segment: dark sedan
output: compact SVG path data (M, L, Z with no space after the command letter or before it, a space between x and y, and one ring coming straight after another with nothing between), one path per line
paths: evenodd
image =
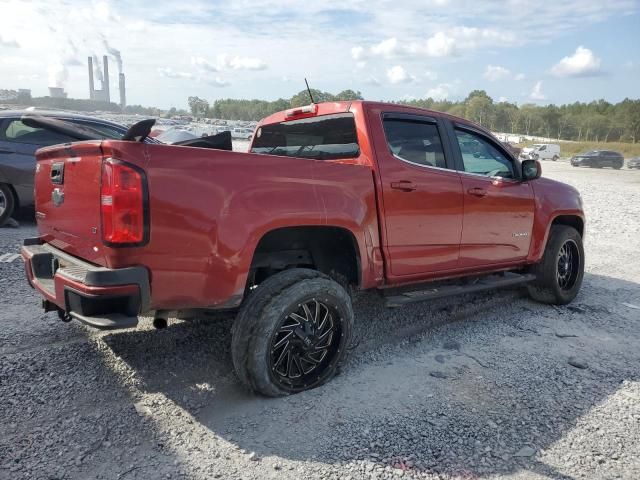
M59 119L72 124L88 128L106 138L120 138L127 132L127 128L118 124L92 117L63 112L41 111L23 111L0 111L0 226L4 224L18 208L32 206L34 201L33 196L33 181L36 162L34 154L37 149L47 146L76 140L58 132L25 125L21 118L27 115L34 115Z
M624 159L623 155L615 151L599 150L592 150L573 156L570 161L572 166L576 167L581 166L586 166L594 168L611 167L617 169L623 168L624 163Z
M630 169L640 169L640 157L635 157L633 158L632 158L628 161L627 166Z

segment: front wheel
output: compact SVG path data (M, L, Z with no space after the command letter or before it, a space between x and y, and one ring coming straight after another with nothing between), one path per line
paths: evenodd
M537 279L528 286L529 295L535 300L543 303L561 305L569 303L575 298L579 291L583 280L584 272L584 251L582 238L578 232L572 227L564 225L552 225L547 244L542 260L531 269Z
M288 395L319 386L331 379L336 373L346 358L353 327L353 311L350 297L341 285L319 272L306 269L291 269L268 278L252 292L241 309L234 324L232 334L232 357L235 370L240 380L254 392L273 397Z

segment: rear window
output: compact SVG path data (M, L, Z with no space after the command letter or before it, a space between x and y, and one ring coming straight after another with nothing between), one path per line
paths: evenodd
M342 113L308 118L261 126L256 133L251 152L256 153L322 160L353 158L359 156L359 146L357 140L355 121L352 113Z

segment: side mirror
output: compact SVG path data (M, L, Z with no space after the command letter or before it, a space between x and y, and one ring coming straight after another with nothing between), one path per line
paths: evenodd
M541 177L542 172L542 168L541 163L537 160L523 160L521 166L522 164L522 177L524 181L534 180Z

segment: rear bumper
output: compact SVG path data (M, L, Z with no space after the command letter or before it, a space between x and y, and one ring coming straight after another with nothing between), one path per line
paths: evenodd
M94 327L104 329L134 328L138 322L138 315L149 311L150 301L150 290L149 275L146 268L138 266L119 269L110 269L87 263L35 238L25 239L21 252L25 263L27 278L32 287L39 291L44 298L43 305L46 310L59 309L82 322Z

